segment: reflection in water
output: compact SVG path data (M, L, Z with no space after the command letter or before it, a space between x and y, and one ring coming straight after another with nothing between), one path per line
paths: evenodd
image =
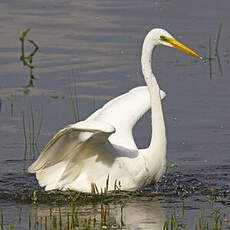
M210 79L212 79L212 60L216 59L219 71L221 76L223 76L223 70L220 57L219 54L218 47L219 49L219 44L222 28L222 24L220 24L218 30L216 41L215 54L215 58L212 58L212 54L211 52L212 48L211 43L211 36L209 39L209 59L208 57L209 63L209 71Z
M220 57L217 51L216 56L218 65L219 71L221 75L222 77L223 75L223 71Z
M158 200L147 200L143 201L142 199L142 201L138 203L136 202L132 202L128 204L124 211L124 222L126 225L128 229L151 229L155 230L163 229L164 224L167 219L167 212L166 208L164 208L162 203Z
M211 56L212 58L211 49L212 51L211 44L211 36L209 39L209 59L208 57L209 63L209 71L210 79L212 79L212 62L211 64L212 59Z
M222 30L222 22L219 26L216 40L215 57L216 55L218 65L219 71L221 75L222 77L223 75L223 70L220 57L219 54L219 50L218 52L220 38Z
M212 61L216 60L219 72L222 77L223 75L223 69L222 67L220 55L219 54L217 49L214 57L212 57L212 51L211 53L212 48L211 43L211 36L209 39L209 55L208 59L209 63L208 61L209 65L209 75L211 80L212 78L213 73L212 68Z
M92 227L93 226L97 229L101 229L101 224L111 227L114 229L120 229L125 227L125 229L149 229L156 230L163 229L164 224L167 219L167 210L164 206L164 201L162 200L150 198L146 199L142 198L136 198L127 203L121 215L121 202L112 203L105 205L101 206L101 204L92 204L76 205L75 217L74 218L80 227L90 223ZM34 211L36 217L40 220L42 219L43 225L46 225L52 229L53 225L56 225L56 229L69 229L72 225L72 208L70 205L58 206L53 207L46 205L38 205L40 206L35 206ZM104 218L102 212L106 213L106 217L105 215Z

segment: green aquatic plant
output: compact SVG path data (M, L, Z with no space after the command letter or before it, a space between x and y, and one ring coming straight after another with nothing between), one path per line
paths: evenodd
M10 95L10 99L9 97L10 103L10 113L11 117L13 117L14 111L14 106L13 99L13 95Z
M76 202L79 198L81 194L82 193L78 193L72 198L71 202L72 216L72 223L73 227L78 226L79 221L78 220L78 214L76 208Z
M121 203L121 226L125 226L125 224L123 220L123 211L125 207L128 202L132 197L131 195L127 194L127 198Z
M29 118L26 122L26 106L24 102L24 105L22 113L22 122L24 141L24 160L27 160L28 158L27 154L28 150L28 145L29 147L29 153L30 159L35 159L36 155L36 154L38 151L38 142L42 126L43 122L43 107L41 106L37 109L34 110L32 104L31 104L29 113L28 111L27 113ZM35 111L38 111L38 115L36 115L40 117L38 119L36 118L35 120ZM36 121L38 121L38 125L35 124ZM27 128L28 125L28 130Z
M215 230L230 229L230 225L229 227L226 223L225 227L224 225L226 218L226 214L223 210L223 207L218 207L216 201L216 192L214 188L212 187L210 178L209 180L208 178L209 192L209 194L207 199L204 200L207 201L210 206L210 210L209 213L205 214L205 210L201 209L200 210L200 214L198 222L198 226L196 223L196 229L199 230Z
M31 122L29 122L29 130L30 146L30 154L32 157L30 158L35 159L35 141L34 143L35 139L35 129L34 118L34 114L32 106L32 105L31 103L30 112L31 118Z
M29 84L26 86L33 86L33 80L35 79L33 71L36 66L36 65L33 64L33 59L35 55L39 48L35 41L30 39L26 38L31 29L29 28L24 31L19 39L21 43L21 53L20 60L22 61L23 65L29 68L30 72L30 77ZM28 42L31 46L32 44L33 51L28 55L25 54L25 42Z
M1 223L0 227L1 225L1 229L3 229L4 222L3 213L3 209L1 207L0 211L0 215Z
M37 196L37 192L35 190L33 193L33 204L37 204L38 199Z
M76 122L80 121L80 115L79 104L77 91L77 87L76 78L74 78L74 74L72 70L72 75L74 83L73 82L74 87L73 88L73 93L71 89L70 90L70 96L72 104L73 111L74 115L74 121Z
M42 104L38 110L40 112L40 116L38 128L36 133L35 142L35 146L38 151L38 142L42 127L43 123L43 107Z
M216 57L218 55L218 51L220 39L221 34L222 30L222 24L223 23L219 24L217 35L216 41L216 45L215 49L216 55L215 53Z
M115 188L111 191L109 191L109 173L106 179L106 183L105 181L106 184L104 188L104 191L101 187L101 191L99 191L97 185L95 183L91 183L91 195L94 196L96 195L103 196L104 194L105 198L107 194L112 194L112 195L120 192L121 191L120 189L121 185L120 181L117 180L118 179L115 180L113 188ZM118 181L118 183L116 182Z
M22 208L20 206L19 210L19 214L18 218L19 224L21 222L22 218Z
M9 225L9 230L15 230L15 226L11 223Z
M23 128L24 142L24 160L26 160L27 152L27 146L28 146L27 142L26 127L25 116L25 112L23 109L22 116L22 122Z
M195 230L229 230L230 226L228 225L227 216L222 207L217 206L216 199L215 189L210 186L210 184L209 183L210 188L209 189L209 195L207 199L203 199L211 206L208 209L200 208L198 218L198 222L194 224ZM170 218L164 223L163 230L175 230L190 229L190 227L187 227L185 221L185 214L186 216L184 205L184 201L182 202L181 211L178 208L172 207Z
M30 230L31 228L31 224L32 226L31 221L31 215L29 215L28 220L28 229Z
M182 202L182 212L181 217L178 213L177 209L174 206L172 209L172 213L169 220L165 221L164 225L163 226L163 230L179 230L186 229L186 224L184 222L184 202Z
M172 164L168 166L165 168L164 177L166 177L169 170L170 169L178 167L179 166L175 163L172 163Z

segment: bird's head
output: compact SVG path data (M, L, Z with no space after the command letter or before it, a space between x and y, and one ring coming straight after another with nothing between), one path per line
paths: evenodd
M155 44L156 45L161 45L168 46L174 48L175 48L188 54L198 58L201 59L203 58L196 53L178 41L170 34L165 30L163 29L156 28L154 29L153 29L149 32L148 37L149 35Z

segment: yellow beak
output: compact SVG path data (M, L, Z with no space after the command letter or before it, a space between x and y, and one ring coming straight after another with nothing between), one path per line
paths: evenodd
M167 38L168 40L167 42L169 43L175 48L188 54L200 59L201 59L203 58L196 53L187 47L182 44L176 40L172 38Z

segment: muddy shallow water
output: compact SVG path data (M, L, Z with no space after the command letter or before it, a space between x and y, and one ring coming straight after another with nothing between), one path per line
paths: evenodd
M110 99L134 87L145 84L141 74L140 61L141 45L146 32L154 27L162 27L168 30L178 39L204 57L203 61L196 60L177 51L166 47L157 48L154 53L153 67L161 88L166 92L167 96L163 103L168 141L168 165L175 163L179 166L169 170L169 174L157 185L151 185L135 193L124 209L124 220L127 229L155 229L160 229L173 212L172 207L180 209L184 199L186 229L193 229L201 208L210 210L210 206L204 201L212 188L216 189L217 204L223 208L230 220L229 196L230 186L230 157L229 153L230 123L229 119L230 109L229 105L230 91L230 50L228 45L230 37L229 1L204 0L186 1L179 0L147 1L128 0L124 1L79 1L67 0L43 1L23 1L1 1L0 6L0 26L1 32L0 53L0 207L4 212L4 226L14 223L20 229L27 229L28 216L43 216L52 208L59 210L58 205L42 202L34 206L31 201L34 190L45 194L39 187L34 176L27 173L27 168L53 134L66 125L74 122L73 101L78 102L80 119L83 119ZM29 82L29 70L20 63L21 52L19 38L26 28L32 28L27 37L38 43L39 51L35 54L33 62L36 66L34 70L34 87L24 88ZM151 135L150 116L149 112L137 125L134 130L136 141L140 147L147 146ZM117 224L114 228L119 228L120 220L120 203L108 203L112 221ZM99 218L97 212L91 213L92 203L79 206L80 217L84 219L94 215ZM222 27L218 48L218 56L215 51L217 35L221 23ZM64 214L70 207L68 203L59 206ZM25 49L28 55L33 48L27 42ZM18 222L18 216L22 209L22 219ZM100 208L100 204L94 204L96 210ZM138 218L137 212L143 214Z

